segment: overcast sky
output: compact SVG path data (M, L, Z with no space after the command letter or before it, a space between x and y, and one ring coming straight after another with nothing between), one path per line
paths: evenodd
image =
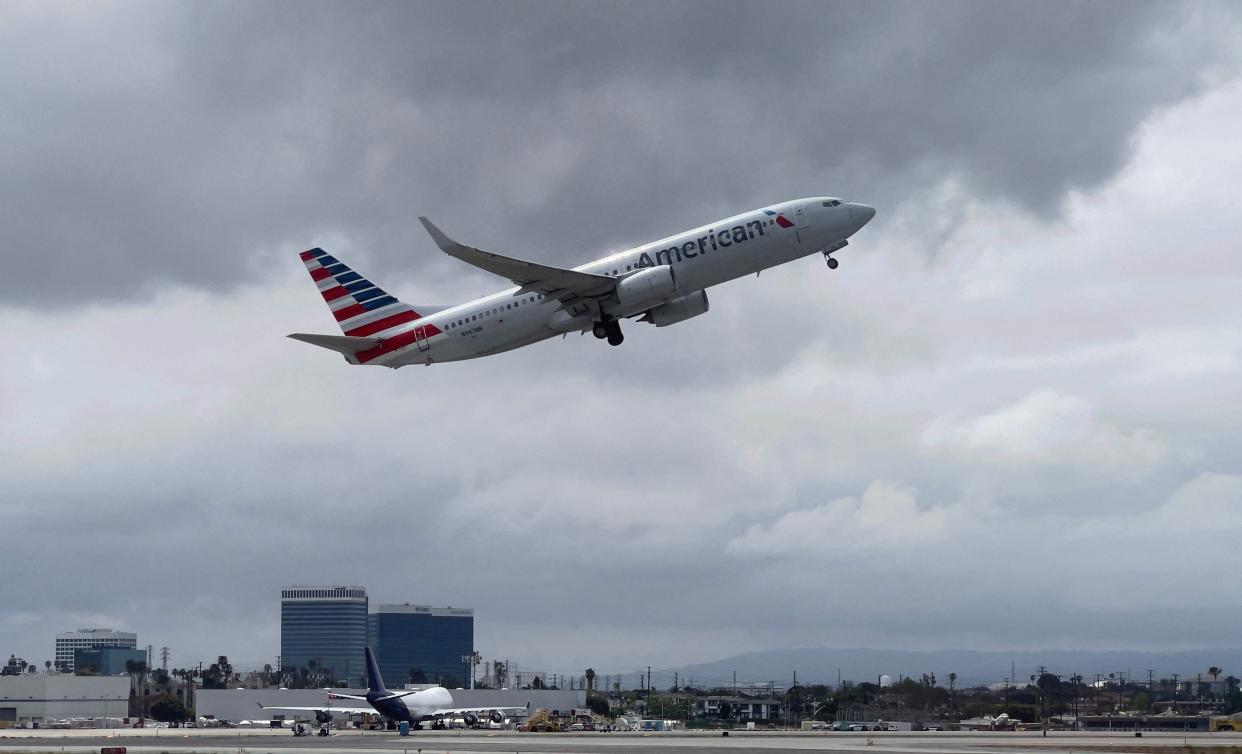
M269 663L279 651L279 587L292 583L364 584L372 599L475 607L477 649L528 668L575 672L708 660L749 649L806 646L898 648L1176 648L1238 646L1242 601L1233 587L1242 549L1242 140L1242 11L1233 3L440 3L8 3L0 4L0 330L6 338L0 384L0 650L43 664L57 632L95 624L137 631L141 645L170 646L174 667L227 653L239 665ZM438 252L415 219L425 213L458 239L498 252L567 266L769 203L810 195L838 195L879 209L830 272L817 256L711 290L711 314L662 330L632 323L620 349L579 335L472 362L393 370L349 367L335 354L284 338L288 332L337 332L295 252L322 245L412 304L454 303L507 285Z

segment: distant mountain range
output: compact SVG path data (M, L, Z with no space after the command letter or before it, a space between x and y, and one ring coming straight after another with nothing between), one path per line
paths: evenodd
M737 683L774 682L779 686L790 685L795 669L800 684L837 683L837 679L874 682L884 673L896 681L902 676L921 678L923 673L934 674L939 685L946 685L949 672L956 672L958 688L999 683L1011 676L1027 680L1043 666L1051 673L1068 676L1078 672L1090 683L1097 674L1124 673L1127 678L1145 681L1150 668L1157 679L1177 673L1182 679L1206 673L1210 666L1223 668L1222 678L1231 674L1242 678L1242 649L1220 649L1161 652L1109 651L996 651L942 650L918 651L862 649L806 648L749 652L721 660L661 670L652 686L660 687L676 671L683 683L690 682L697 686L729 685L736 673Z

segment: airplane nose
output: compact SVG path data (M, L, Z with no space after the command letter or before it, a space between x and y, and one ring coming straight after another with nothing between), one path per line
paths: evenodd
M856 232L869 222L874 216L876 212L874 208L868 205L859 203L850 203L850 217L853 227L851 233Z

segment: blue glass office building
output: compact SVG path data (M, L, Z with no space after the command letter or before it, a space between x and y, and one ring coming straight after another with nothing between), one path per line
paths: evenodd
M473 610L464 608L436 608L420 605L401 604L397 605L381 605L370 616L369 639L385 682L390 688L400 688L408 682L436 683L446 678L461 686L468 686L468 669L461 659L474 651L473 633L474 623Z
M329 681L348 681L352 687L365 687L366 670L364 649L368 636L368 598L365 588L357 586L292 586L281 591L281 672L296 675L314 670L324 673Z

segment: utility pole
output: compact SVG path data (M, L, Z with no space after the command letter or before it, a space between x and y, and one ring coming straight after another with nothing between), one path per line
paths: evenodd
M647 693L649 697L651 690L651 666L647 666Z
M1037 682L1038 697L1040 704L1041 728L1043 732L1043 736L1047 737L1047 717L1045 709L1046 705L1046 691L1043 687L1042 680L1047 671L1045 666L1041 665L1039 669L1039 674Z

